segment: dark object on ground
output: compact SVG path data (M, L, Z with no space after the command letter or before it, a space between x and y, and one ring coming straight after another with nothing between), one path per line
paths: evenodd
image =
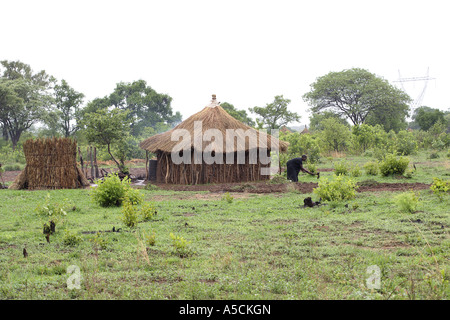
M319 201L313 202L311 198L312 197L308 197L304 199L304 207L312 207L320 205L322 203Z
M54 221L52 221L54 220L50 221L50 230L52 234L55 233L55 228L56 226Z
M47 242L48 243L50 243L50 234L49 233L45 235Z
M317 175L317 179L321 178L320 177L320 172L318 172Z
M46 235L51 233L51 229L46 222L45 224L44 222L43 230L43 234Z
M25 259L26 257L27 259L28 255L26 248L23 249L23 255Z

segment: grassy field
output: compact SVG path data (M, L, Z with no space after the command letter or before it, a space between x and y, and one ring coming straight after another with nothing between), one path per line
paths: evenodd
M448 299L450 291L449 194L441 200L428 189L417 191L418 207L413 213L402 212L395 200L396 192L360 192L353 200L310 208L303 207L303 198L310 196L316 199L317 195L292 192L270 194L190 192L140 189L147 201L155 206L158 214L146 222L140 220L136 228L127 228L122 221L122 208L102 208L91 201L89 190L29 191L0 190L0 299L247 299L251 300L278 299ZM448 160L416 159L418 173L410 179L371 177L364 174L356 179L361 182L370 179L386 182L431 182L432 175L447 179ZM50 217L37 214L36 208L44 204L49 194L51 202L69 203L70 210L56 222L56 232L51 235L48 243L43 233L43 225ZM367 272L374 266L379 272L379 283L369 281L378 275ZM302 176L300 181L315 181L313 177ZM364 158L346 159L362 163ZM331 161L318 167L330 167ZM120 232L112 232L113 228L121 228ZM171 235L178 236L178 241L172 240ZM24 257L23 248L29 256ZM323 176L332 175L324 171Z

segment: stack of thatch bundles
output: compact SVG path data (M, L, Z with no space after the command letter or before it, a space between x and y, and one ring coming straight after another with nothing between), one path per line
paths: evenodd
M71 189L89 185L89 182L76 164L77 142L69 138L48 138L46 139L27 140L23 145L25 158L27 163L25 168L10 187L10 189L27 189L31 190L44 189Z
M249 153L255 148L261 147L260 142L264 143L269 156L271 150L286 151L289 144L263 132L254 129L237 120L227 113L216 101L214 94L210 105L187 119L171 130L151 137L141 142L139 147L157 155L156 181L165 183L182 184L224 183L263 180L270 179L269 175L261 175L261 168L270 167L270 164L263 164L259 157L256 164L250 162ZM191 138L183 149L191 151L191 164L175 164L171 156L171 152L181 142L172 140L172 132L180 129L186 130ZM221 153L223 159L222 164L215 163L211 164L201 163L195 165L194 156L194 151L204 152L205 151ZM233 129L238 138L232 140L232 146L234 161L230 164L226 163L226 152L227 148L226 133L228 129ZM209 129L218 130L224 138L221 146L215 141L206 141L202 139L204 132ZM245 163L237 163L237 152L245 152ZM201 149L197 150L194 142L199 138L202 142ZM196 123L201 123L201 131L195 128ZM251 133L247 138L244 133Z

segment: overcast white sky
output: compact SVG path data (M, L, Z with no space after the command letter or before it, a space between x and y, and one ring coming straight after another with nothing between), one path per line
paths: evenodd
M0 0L0 60L19 60L30 65L34 71L44 70L59 80L64 79L76 90L85 94L87 101L110 94L118 82L129 82L141 79L158 92L170 95L173 99L172 107L186 118L209 104L212 94L216 94L218 101L231 103L238 109L267 105L278 94L292 100L289 109L302 115L301 124L308 124L308 106L302 98L316 78L332 71L339 71L355 67L364 68L394 84L401 77L422 77L428 75L436 80L428 81L422 105L447 110L450 106L446 99L450 86L450 62L448 1L429 0L421 1L380 0L374 1L290 0L228 0L224 1L178 0L141 1L59 0ZM419 96L425 85L424 81L404 83L406 91L414 99Z

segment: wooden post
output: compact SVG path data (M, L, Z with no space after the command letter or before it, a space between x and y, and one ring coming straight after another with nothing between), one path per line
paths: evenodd
M80 147L78 145L78 149L79 157L81 166L81 170L84 174L84 164L82 155Z
M99 177L99 171L97 162L97 158L96 147L94 147L94 160L95 174L95 178L98 179Z
M89 147L86 147L86 158L85 173L85 177L88 178L88 169L89 153Z
M94 180L95 176L93 162L92 146L90 146L89 158L91 169L91 178L93 178Z
M146 179L148 182L149 178L149 171L148 167L149 157L147 149L146 152L146 161L145 165L146 171Z

